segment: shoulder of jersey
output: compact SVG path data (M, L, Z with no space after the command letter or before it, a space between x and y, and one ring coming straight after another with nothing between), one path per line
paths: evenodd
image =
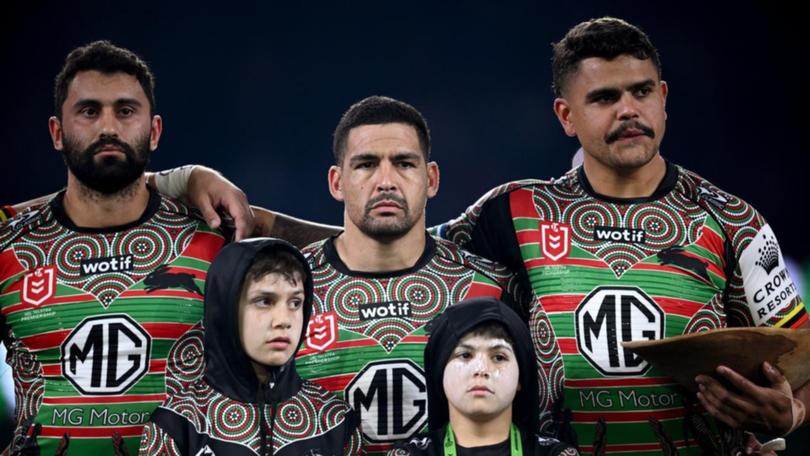
M732 213L739 214L740 212L755 211L753 207L742 199L730 193L723 191L699 175L682 167L678 166L680 178L678 181L678 190L692 200L697 201L703 206L707 205L721 218Z
M305 258L309 261L311 269L315 269L322 264L326 262L326 260L323 248L324 244L327 242L327 238L310 244L305 247L301 249L301 251Z
M4 250L16 239L34 230L52 219L52 213L48 201L40 205L32 207L16 215L0 226L0 251Z
M205 221L198 209L194 208L179 200L167 196L163 194L160 194L161 198L160 206L159 210L165 212L183 215L201 221Z
M511 274L508 268L498 263L476 255L463 249L453 242L444 239L433 237L436 244L437 255L443 258L488 276L501 279L508 278Z

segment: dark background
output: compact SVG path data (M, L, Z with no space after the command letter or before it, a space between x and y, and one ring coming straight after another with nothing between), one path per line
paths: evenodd
M0 89L2 93L3 181L0 203L17 202L59 189L65 183L65 169L47 134L47 118L53 113L52 81L70 49L96 39L109 39L142 55L157 75L157 107L165 122L164 135L150 167L159 169L197 162L217 168L246 191L253 203L301 217L340 224L343 210L327 193L326 171L331 162L331 132L348 105L370 94L389 95L411 103L425 115L432 127L433 153L443 172L440 194L429 203L429 225L453 217L486 190L509 179L554 177L566 172L578 143L563 133L551 109L550 44L581 20L604 15L620 16L644 29L661 52L664 78L669 82L667 133L662 148L663 155L755 205L771 223L786 254L802 262L810 258L805 226L808 212L808 186L805 169L808 93L805 76L807 26L797 8L778 2L626 2L582 1L563 4L539 2L316 2L312 1L167 3L49 2L5 2L0 13Z

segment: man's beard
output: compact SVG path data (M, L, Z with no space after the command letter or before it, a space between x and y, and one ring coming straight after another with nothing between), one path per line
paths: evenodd
M358 226L361 232L372 238L382 242L389 242L400 238L409 232L415 224L416 221L409 209L407 201L403 198L397 195L387 194L381 194L366 203L363 217ZM401 208L404 214L401 218L396 218L392 216L381 218L375 218L371 216L371 212L375 204L385 200L395 201Z
M134 147L129 144L111 136L103 136L81 152L78 142L66 135L63 136L63 158L67 166L74 176L85 186L90 189L105 195L112 195L122 191L142 176L148 163L150 151L149 146L150 136L147 134L135 142ZM119 148L124 155L123 159L117 156L106 156L99 160L95 160L95 155L105 147L110 145Z

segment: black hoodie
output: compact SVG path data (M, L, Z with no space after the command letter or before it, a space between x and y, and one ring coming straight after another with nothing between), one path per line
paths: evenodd
M536 361L529 329L520 317L506 305L494 298L482 297L464 300L449 308L429 324L430 337L424 352L429 413L428 422L429 435L418 436L396 446L388 455L442 455L446 427L449 421L449 405L443 386L443 377L446 364L462 337L475 327L487 321L494 321L502 324L511 337L519 370L519 383L521 387L514 398L512 411L513 423L520 429L524 455L573 455L578 454L573 448L554 439L538 437L535 433L538 428L539 405ZM476 454L475 450L460 450L459 454ZM487 447L487 452L481 449L481 453L492 454L492 447Z
M331 455L354 454L359 450L360 438L357 419L347 404L313 383L302 380L296 372L293 355L287 363L272 369L268 385L260 384L248 356L242 348L238 327L238 305L246 272L259 252L285 250L298 257L306 272L304 283L305 300L303 321L298 348L303 341L312 308L312 276L306 259L295 247L284 241L267 238L257 238L230 244L221 250L208 271L205 290L204 345L206 364L204 378L192 385L189 389L169 398L154 413L141 441L141 453L150 454L225 455Z

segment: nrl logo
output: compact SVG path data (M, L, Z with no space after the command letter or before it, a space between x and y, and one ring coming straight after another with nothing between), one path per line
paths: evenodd
M53 296L56 286L56 276L54 266L39 267L24 277L22 292L22 301L34 306L38 306L48 299Z
M557 261L570 253L570 226L554 222L544 222L540 224L541 236L541 247L543 256L553 261Z
M335 312L329 312L327 313L317 314L312 316L309 323L305 343L305 347L318 351L324 351L336 341L338 330Z

